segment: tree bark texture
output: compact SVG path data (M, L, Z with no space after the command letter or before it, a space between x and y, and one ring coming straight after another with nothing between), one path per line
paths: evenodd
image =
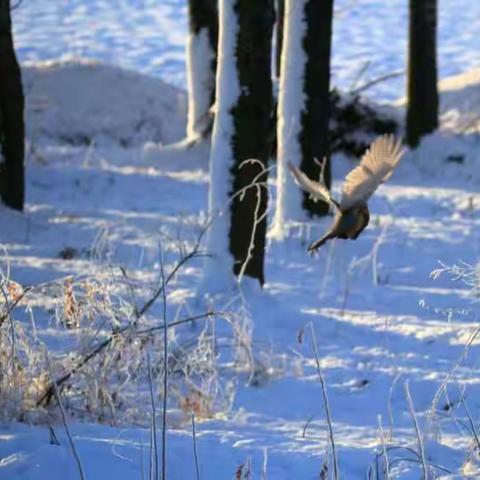
M245 274L264 283L264 263L267 221L266 214L268 198L268 193L265 187L267 179L267 166L271 150L271 118L273 105L271 71L271 45L274 21L274 11L273 0L237 0L234 5L239 24L236 54L236 64L239 77L240 95L237 104L232 110L234 125L233 145L234 163L232 168L233 184L232 194L235 195L231 208L230 249L234 257L234 271L236 275ZM255 163L250 162L242 165L244 161L251 158L256 159Z
M285 0L276 0L276 48L275 55L276 77L279 78L281 70L281 59L283 43L284 29Z
M3 187L1 194L3 202L12 209L23 210L24 204L24 160L25 138L24 111L24 99L20 68L15 54L11 27L10 0L0 0L0 134L2 153L5 163L0 170L0 174L3 178L0 182Z
M210 109L215 100L215 77L217 65L218 37L218 0L189 0L189 25L190 33L188 53L188 57L194 57L198 55L195 43L204 41L201 35L206 35L210 52L210 58L187 58L190 89L189 87L189 118L187 130L187 135L192 136L196 134L204 137L211 132L213 121ZM204 60L209 65L198 65ZM209 98L197 98L205 94Z
M330 154L329 145L330 93L330 70L333 14L333 0L309 0L305 5L306 33L302 43L307 56L304 80L305 108L302 113L300 139L302 154L301 169L312 179L318 180L321 169L317 162L326 162L323 168L325 184L330 188L331 182ZM303 206L310 215L326 215L330 209L325 202L315 202L304 192L303 199Z
M409 32L408 65L407 96L408 100L406 122L407 136L407 142L410 147L415 147L419 144L421 137L432 132L437 129L439 104L437 80L436 40L437 20L437 0L409 0Z

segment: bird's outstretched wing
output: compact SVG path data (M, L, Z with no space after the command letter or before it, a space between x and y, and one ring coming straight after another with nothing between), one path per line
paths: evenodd
M329 190L322 183L318 182L312 180L299 169L289 162L288 166L296 182L305 192L309 193L314 200L322 200L328 203L336 209L340 209L338 203L332 198Z
M400 138L397 141L393 135L383 135L378 138L372 143L363 156L359 165L355 168L346 176L342 189L342 196L339 207L343 210L347 210L359 202L366 202L378 187L382 183L389 179L405 151L402 147Z

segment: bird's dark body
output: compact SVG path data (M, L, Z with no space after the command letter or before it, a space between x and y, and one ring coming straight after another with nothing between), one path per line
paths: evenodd
M366 202L362 202L349 209L344 211L339 211L335 216L334 222L328 232L318 240L311 244L308 250L312 252L316 250L329 240L334 238L347 239L356 239L369 223L369 211Z
M393 135L384 135L379 137L373 142L362 157L360 164L350 171L346 177L342 187L342 195L339 202L334 199L323 181L323 173L319 181L313 180L291 163L288 166L297 184L314 199L326 201L335 211L335 218L329 230L318 240L312 243L308 250L311 252L316 250L329 240L335 238L356 240L369 223L369 212L367 201L379 186L389 179L398 163L405 152L402 148L400 140L396 140Z

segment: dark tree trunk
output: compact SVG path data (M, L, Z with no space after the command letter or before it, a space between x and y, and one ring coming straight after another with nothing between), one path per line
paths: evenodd
M305 6L306 32L303 42L303 46L307 57L304 85L306 102L305 109L302 115L300 139L302 154L301 168L310 178L318 180L321 169L315 161L321 162L326 161L324 168L324 178L326 185L330 189L331 179L329 140L330 94L330 66L333 16L333 0L308 0ZM328 213L329 207L325 202L313 202L308 195L304 193L303 200L303 207L312 215L324 215Z
M410 15L409 32L408 71L408 99L406 123L407 127L407 142L409 146L416 147L423 135L433 132L438 126L438 110L439 106L437 82L436 41L437 15L437 0L410 0L409 15Z
M234 164L232 169L233 183L233 193L248 187L243 195L234 197L231 209L230 250L234 257L234 274L243 273L264 283L264 258L267 222L266 213L268 198L267 189L258 185L267 181L266 169L271 149L271 118L273 105L271 71L271 44L273 32L274 16L273 0L236 0L234 6L239 26L236 55L236 64L239 78L240 94L237 104L232 111L234 126L233 144ZM257 159L259 163L249 163L240 167L243 161L251 158Z
M189 0L189 22L190 30L196 34L197 34L203 29L207 29L212 49L217 50L218 32L218 21L217 0Z
M202 69L207 71L207 73L203 72L202 78L192 78L192 82L201 82L205 94L209 97L205 106L211 107L215 100L215 76L217 64L218 32L218 0L189 0L189 21L190 35L199 36L204 30L207 34L210 48L213 55L210 61L210 65L205 65ZM197 118L190 120L189 133L195 132L204 137L211 132L213 119L209 112L209 108L203 108L197 104L194 111L189 112L189 116L196 114ZM201 98L191 98L190 100L198 103L206 101ZM201 61L204 59L191 59L191 63ZM198 75L199 71L194 72L188 72L192 75ZM195 95L190 91L190 95ZM205 116L209 118L200 118Z
M275 52L276 56L275 60L276 72L276 77L279 78L281 70L281 59L283 43L284 29L285 0L276 0L276 50Z
M276 8L276 26L275 57L275 74L279 87L280 81L282 52L284 40L285 1L286 0L276 0L275 4ZM274 102L271 119L272 124L271 133L272 137L271 144L271 158L277 158L277 136L276 127L278 120L278 96L274 98Z
M23 210L24 202L24 139L25 134L24 119L24 99L21 78L21 74L14 50L11 27L10 0L0 0L0 141L5 164L1 169L0 174L3 178L0 182L3 187L1 194L3 202L9 207L19 210Z

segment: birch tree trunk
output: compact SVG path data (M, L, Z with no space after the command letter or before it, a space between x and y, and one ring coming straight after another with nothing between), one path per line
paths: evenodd
M329 189L331 184L329 140L330 96L330 67L333 9L333 0L285 0L285 23L281 67L277 131L278 151L277 201L274 227L274 233L282 237L285 224L289 222L302 222L315 215L319 216L328 213L328 206L323 202L315 203L296 186L287 168L289 162L300 168L311 178L318 181L322 169L319 164L323 162L324 181Z
M217 74L217 100L210 161L210 183L209 212L213 220L207 236L207 248L214 257L207 263L218 273L233 272L240 278L246 275L264 283L264 263L268 193L266 187L267 173L266 169L271 147L272 82L271 77L271 46L274 19L273 0L220 0L219 62ZM255 161L244 162L252 157Z
M192 138L198 137L202 138L211 133L213 119L210 111L215 98L215 77L217 61L218 19L217 0L189 0L189 34L187 47L188 112L187 137Z

